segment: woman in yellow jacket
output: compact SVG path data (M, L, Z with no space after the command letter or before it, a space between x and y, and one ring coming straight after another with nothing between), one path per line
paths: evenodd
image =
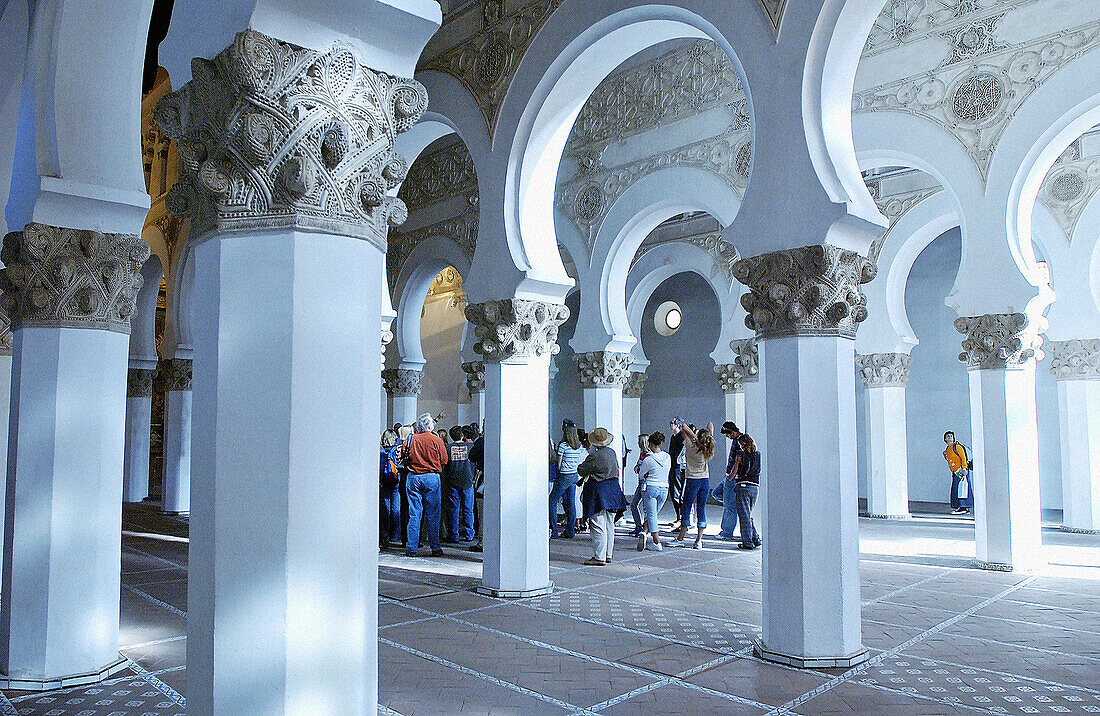
M952 482L950 500L953 515L969 514L973 505L973 495L972 486L969 480L969 469L970 459L967 448L956 440L953 431L946 431L943 437L946 447L943 454L949 466L952 476ZM959 497L959 488L964 482L966 486L966 497Z

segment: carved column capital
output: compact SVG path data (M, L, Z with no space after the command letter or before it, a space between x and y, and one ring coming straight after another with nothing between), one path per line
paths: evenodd
M468 390L472 394L485 391L485 367L483 361L462 362L461 367L466 376L465 379Z
M893 386L906 386L909 377L912 359L907 353L875 353L856 355L856 362L861 379L866 387L871 388Z
M740 372L738 368L735 364L718 364L714 366L723 394L735 394L744 392L744 383Z
M1048 341L1044 343L1044 349L1050 352L1052 358L1050 369L1057 380L1069 380L1100 379L1100 339L1072 339L1064 341Z
M152 396L153 392L153 383L156 373L156 369L140 368L129 368L127 379L127 398L148 398Z
M468 304L465 309L465 317L473 325L477 341L473 349L483 357L485 362L499 362L513 358L526 358L557 354L557 329L569 317L569 310L565 305L519 299L506 299L478 304Z
M135 234L106 234L90 230L60 228L31 222L20 232L11 232L5 238L0 256L6 267L0 271L1 306L10 319L12 329L36 327L90 328L129 333L131 316L135 309L137 294L143 282L140 269L150 254L149 246Z
M161 362L161 369L166 391L192 391L192 360L184 358L172 358Z
M737 356L732 364L737 370L742 383L759 382L759 358L758 345L755 337L746 339L739 339L731 341L731 347Z
M802 247L763 254L738 261L734 268L735 278L750 290L742 296L741 302L747 312L745 323L761 339L795 336L827 335L854 338L857 325L867 318L866 301L858 286L873 279L876 271L875 265L862 255L827 244Z
M631 361L631 354L608 351L594 351L574 355L573 359L576 366L582 389L617 387L622 388L630 378L629 366Z
M965 336L962 342L962 351L959 355L959 361L967 365L968 370L991 370L1021 368L1034 358L1039 341L1037 334L1030 329L1027 315L1020 313L1006 313L964 317L955 320L954 326L957 331Z
M427 107L427 90L416 80L395 77L363 66L355 49L342 43L325 52L302 48L249 29L238 34L233 44L212 60L193 59L192 80L157 103L154 120L179 146L180 176L165 200L171 213L189 218L191 240L201 240L213 233L277 228L309 230L364 238L385 250L388 228L403 223L408 214L404 203L386 193L405 178L407 162L394 151L396 135L416 123Z
M418 370L396 368L398 369L387 369L382 372L384 389L392 397L406 397L419 395L421 391L421 383L422 371Z
M623 397L628 398L641 398L644 388L645 382L648 376L644 371L631 371L626 382L623 387Z

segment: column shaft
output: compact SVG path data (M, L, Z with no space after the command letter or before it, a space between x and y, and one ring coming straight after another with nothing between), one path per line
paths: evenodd
M639 449L637 445L637 436L641 434L645 428L641 425L640 412L640 397L628 397L624 391L621 399L622 409L622 429L627 441L627 447L631 450L623 477L623 488L628 497L632 495L637 487L638 477L634 470L634 466L638 463Z
M1058 380L1062 467L1063 526L1068 531L1100 531L1100 448L1094 450L1092 446L1100 446L1100 380Z
M199 713L261 713L374 714L377 683L377 457L379 382L377 378L380 296L374 278L383 253L369 242L329 235L289 231L216 237L196 247L196 283L205 289L196 296L193 486L189 582L188 667L188 707ZM240 684L254 682L263 673L265 688L242 690Z
M870 446L869 480L867 498L867 511L871 517L902 518L908 517L907 445L905 386L868 386L866 393L869 407L868 414L868 426Z
M153 369L131 366L128 378L126 410L126 429L123 483L123 501L134 503L143 501L149 495L150 457L150 441Z
M188 513L190 509L192 408L192 390L169 390L166 397L164 424L164 467L161 509L167 513Z
M745 392L743 390L736 392L724 393L725 420L734 422L743 432L747 432L746 421L746 399ZM727 457L732 446L732 440L727 437L722 440L725 451L720 454ZM724 469L724 463L719 469Z

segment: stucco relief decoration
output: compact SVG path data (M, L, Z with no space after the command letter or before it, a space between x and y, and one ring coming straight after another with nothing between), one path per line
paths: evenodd
M640 399L644 391L644 385L648 376L645 372L639 371L632 371L623 387L623 398L629 398Z
M156 369L132 368L128 369L127 384L127 397L138 398L148 398L152 397L153 391L153 385Z
M192 391L192 359L172 358L162 362L161 370L166 391Z
M1082 214L1100 190L1100 153L1084 151L1081 137L1062 154L1048 173L1038 195L1038 199L1053 216L1066 235L1067 240L1072 240ZM1100 128L1094 128L1084 136L1091 138L1090 146L1099 146Z
M484 363L480 361L462 362L461 367L465 375L465 381L468 389L471 394L485 391L485 370Z
M932 70L895 79L855 93L853 112L890 111L918 115L944 128L959 141L984 179L999 141L1010 120L1036 88L1071 61L1100 45L1100 19L1073 27L1057 28L1053 25L1036 29L1032 36L1020 36L1019 31L1001 33L1002 28L1012 25L1012 12L1040 0L890 0L878 18L865 46L863 57L872 57L921 42L921 47L938 47L943 54L940 63Z
M744 393L744 383L740 372L737 367L731 364L717 364L714 368L717 375L720 387L724 394Z
M879 387L900 386L906 385L909 377L912 361L911 356L904 353L877 353L856 356L856 364L861 378L865 386L869 388Z
M473 161L465 145L457 135L452 134L437 141L414 162L398 193L412 214L421 208L428 207L450 198L471 193L477 195L477 177Z
M608 351L593 351L573 356L582 388L622 387L630 380L631 374L629 367L631 360L631 354Z
M519 299L505 299L477 304L468 304L465 310L466 319L474 326L476 340L475 351L483 356L485 362L500 362L514 358L525 359L533 357L552 356L558 352L557 339L558 328L569 317L569 310L565 305Z
M689 41L675 47L653 58L620 66L599 85L581 110L568 139L559 176L556 204L592 246L596 232L610 207L629 187L643 177L669 167L688 166L713 172L742 197L747 186L752 156L748 102L735 65L719 46L709 41ZM726 125L724 129L682 145L653 152L648 144L636 149L622 144L647 132L705 113L719 113Z
M731 347L737 356L731 365L738 372L741 383L755 382L759 381L759 358L758 345L755 338L739 339L731 341Z
M889 220L888 229L873 242L868 254L868 258L877 265L883 247L893 228L903 216L916 206L926 199L942 191L942 187L938 186L921 187L902 191L887 192L879 181L867 180L867 186L879 210Z
M396 368L384 370L382 374L384 388L390 396L399 397L418 396L421 391L421 383L422 371L418 370Z
M764 254L739 261L734 269L738 281L750 289L740 300L747 313L745 324L760 338L774 338L801 335L832 335L854 338L858 324L867 318L866 299L858 287L873 279L876 272L874 264L860 254L827 244L808 246Z
M11 323L6 310L3 308L2 301L0 301L0 355L8 356L12 355L13 347L13 339Z
M1052 357L1050 369L1056 380L1063 380L1100 379L1100 339L1074 339L1065 341L1049 341L1044 344L1044 350L1048 350Z
M480 219L476 204L471 209L455 216L408 231L396 230L390 233L387 255L387 270L391 292L395 287L400 271L406 260L420 243L433 237L442 237L450 240L472 261L475 249Z
M166 197L170 212L190 219L192 238L201 238L215 232L295 227L364 238L384 248L388 229L403 223L408 213L402 201L386 194L404 179L408 165L394 150L395 136L411 127L427 109L427 91L415 80L394 77L362 66L352 48L339 45L326 52L300 48L250 30L238 34L234 43L211 61L198 58L192 62L192 81L159 102L154 116L161 129L179 144L181 175Z
M968 370L989 370L1019 368L1035 357L1039 342L1038 335L1032 328L1026 315L1021 313L1006 313L957 318L954 323L956 331L964 335L959 361L967 365Z
M474 97L485 120L490 136L494 134L501 106L516 68L537 32L564 0L531 0L516 7L506 7L518 4L494 0L483 3L470 3L468 7L445 17L443 28L426 50L418 71L436 70L457 78ZM462 32L461 28L470 22L469 14L481 10L480 28L471 34ZM438 43L457 34L467 34L466 39L451 47L439 47ZM457 26L458 30L449 29L449 25Z
M759 0L760 4L764 11L774 35L777 37L785 8L788 0Z
M0 305L10 318L12 330L30 326L50 327L93 328L129 333L131 317L135 309L137 294L144 281L139 270L150 255L149 246L137 236L126 234L106 234L95 231L53 227L32 222L21 232L11 232L5 238L0 256L6 267L0 273Z

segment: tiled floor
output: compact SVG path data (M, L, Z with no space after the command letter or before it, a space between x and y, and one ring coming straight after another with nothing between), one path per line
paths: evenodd
M872 658L851 670L806 671L772 665L753 658L750 647L760 625L760 553L737 551L732 543L709 541L704 551L677 549L639 553L622 530L613 564L601 568L580 565L590 550L588 538L551 542L553 594L532 600L500 601L474 594L481 565L469 552L449 549L446 558L409 560L401 556L383 554L380 575L380 712L407 714L956 714L1100 713L1100 536L1044 531L1044 551L1052 567L1040 576L974 570L972 523L936 518L903 522L861 521L863 638ZM122 608L122 653L134 662L126 676L94 686L44 694L9 693L0 702L0 714L109 716L183 714L185 709L186 524L129 507L125 514Z

